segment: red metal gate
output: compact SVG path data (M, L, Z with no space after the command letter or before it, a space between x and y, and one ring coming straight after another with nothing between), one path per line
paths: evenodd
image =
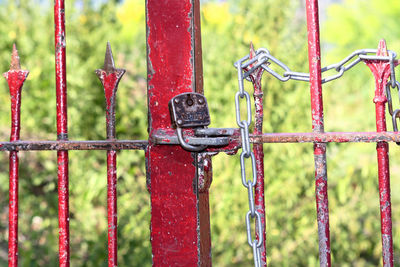
M11 99L11 142L0 142L0 150L10 151L9 226L9 266L18 266L18 151L35 150L56 150L58 159L59 255L59 266L70 266L69 228L68 150L107 150L108 266L117 266L117 202L116 151L127 149L145 150L148 188L151 196L151 239L154 266L211 266L211 246L208 190L212 176L211 156L216 152L236 153L241 147L242 182L248 190L249 210L246 216L248 243L253 248L255 266L266 266L263 147L263 143L309 142L314 144L316 202L320 257L320 266L331 266L331 258L327 188L326 142L377 142L381 215L383 266L393 266L393 244L391 214L388 142L400 142L400 137L397 132L386 132L385 104L389 99L389 109L394 125L400 111L391 107L390 87L400 89L395 79L394 68L398 63L393 52L387 50L385 42L381 41L377 50L358 50L339 63L321 69L319 37L318 0L306 0L310 74L293 72L264 49L251 49L250 54L237 62L239 90L236 96L238 129L206 129L209 118L205 111L201 113L191 106L204 106L207 102L200 96L203 92L199 0L176 0L168 1L146 0L149 130L149 140L117 140L115 134L115 102L118 83L126 70L115 68L110 45L107 45L104 67L96 72L103 85L106 99L106 114L107 140L95 141L68 141L67 114L65 11L63 0L56 0L54 5L57 109L57 141L19 141L21 89L29 71L20 69L18 53L14 45L10 70L4 74L9 84ZM376 106L376 132L358 133L324 132L322 84L335 79L361 61L365 62L374 74L376 85L374 102ZM262 133L263 115L261 79L264 70L283 81L291 79L310 82L312 125L312 133ZM243 88L243 81L248 77L254 85L255 113L254 134L248 134L252 118L249 94ZM170 107L185 101L184 106L195 116L184 116L186 122L179 122L177 111L172 108L171 115L175 123L171 123ZM252 179L246 179L245 159L252 159ZM240 99L245 99L247 106L247 120L241 120ZM273 63L284 69L284 74L280 75L267 66ZM196 119L201 120L200 127L184 127L184 123L192 122ZM333 68L338 73L330 77L322 78L322 73ZM251 219L255 219L256 237L252 238Z

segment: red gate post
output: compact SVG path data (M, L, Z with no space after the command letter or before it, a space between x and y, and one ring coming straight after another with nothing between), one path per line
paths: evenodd
M18 267L18 179L19 181L18 172L19 164L18 151L10 151L9 158L9 226L8 249L8 263L9 267ZM10 70L3 74L8 83L11 97L11 130L10 141L13 142L18 141L20 137L20 117L21 95L21 90L24 82L28 76L29 72L25 70L21 70L19 55L14 43L13 48Z
M107 45L103 69L96 70L96 73L100 80L104 88L106 103L106 124L107 140L112 141L116 140L115 125L116 94L119 82L126 70L122 69L115 69L113 56L109 42ZM117 266L117 254L118 250L117 237L118 232L117 227L117 172L116 168L117 160L117 150L107 150L107 199L108 221L108 266L111 267Z
M167 1L147 0L146 5L147 27L148 98L149 118L149 144L146 154L147 164L148 186L151 196L151 236L153 259L153 266L211 266L210 248L208 243L200 243L199 227L207 226L206 222L200 220L208 219L208 209L199 209L199 201L197 165L197 154L185 151L178 145L156 145L152 140L153 135L160 131L167 132L172 130L171 121L169 114L168 102L173 97L181 93L199 91L199 76L201 72L199 62L201 58L198 52L200 47L196 47L196 34L199 38L199 0L173 0ZM208 200L208 194L204 199Z
M255 207L260 215L261 219L261 225L263 236L263 243L260 249L261 259L261 266L267 266L266 251L266 236L265 213L264 181L264 157L263 144L253 144L253 150L255 157L256 164L257 180L255 188ZM254 90L253 97L254 95L255 111L255 121L253 135L263 135L263 93L262 86L261 82L264 69L260 67L257 69L249 76L253 85ZM254 58L256 55L252 42L250 45L250 59ZM259 240L258 231L256 231L256 239ZM251 64L248 68L249 69L253 68L255 64ZM257 219L256 222L257 225Z
M66 48L65 25L65 9L64 0L54 0L54 7L55 39L55 54L56 76L56 92L57 114L57 140L62 141L68 140L67 117L67 94L66 71ZM68 267L70 264L70 244L69 231L69 189L68 166L68 150L61 150L57 151L58 165L58 195L59 229L59 263L61 267Z
M312 121L312 129L314 133L324 133L324 127L323 101L322 94L321 65L320 40L318 10L318 0L306 0L308 36L308 54L309 60L310 82ZM328 205L326 151L326 144L315 142L314 147L315 175L315 182L316 200L318 227L320 266L331 266L330 232L329 225L329 210Z
M382 250L383 262L383 266L393 266L393 249L392 226L391 210L390 187L389 157L388 154L389 148L387 142L377 142L378 175L379 177L379 197L380 203L381 225ZM379 61L375 60L365 60L367 65L373 73L375 80L375 96L373 100L376 107L376 124L377 132L386 132L385 105L387 101L385 94L385 87L391 73L390 70L390 62ZM378 47L377 56L389 56L386 46L385 40L381 40Z

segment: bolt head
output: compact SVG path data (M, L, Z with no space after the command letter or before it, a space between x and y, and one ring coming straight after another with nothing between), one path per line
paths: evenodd
M175 98L174 101L176 104L179 104L180 100L177 98Z
M180 119L175 122L179 125L180 125L184 122Z
M201 97L198 101L198 103L202 105L203 103L204 105L204 99L202 98Z

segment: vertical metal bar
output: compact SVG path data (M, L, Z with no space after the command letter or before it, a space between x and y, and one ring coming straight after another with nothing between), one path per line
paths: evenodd
M309 60L310 82L311 105L312 125L312 130L316 133L324 133L324 127L323 101L322 94L321 69L320 36L319 31L318 0L306 0L307 19L308 41L308 54ZM326 144L322 143L314 143L315 178L316 201L318 228L320 266L331 266L330 232L329 227L329 210L328 206L327 177L326 150Z
M210 189L213 174L212 169L212 155L204 153L199 153L197 159L197 170L199 197L198 204L200 235L200 266L205 267L212 266L211 239L210 214L209 203L209 187ZM195 68L194 70L195 74L195 92L204 94L203 81L203 69L202 52L201 29L200 0L194 0L193 5L194 5L193 9L194 25L193 29L194 43L194 52L195 56L194 60Z
M146 0L148 87L149 127L149 145L146 152L147 166L148 186L151 196L151 236L153 259L153 266L199 266L201 262L199 223L200 219L197 171L197 154L185 151L179 146L157 146L152 141L152 135L158 130L167 130L172 128L168 105L169 100L177 94L194 91L196 82L195 65L194 8L195 0L172 0L168 1Z
M213 172L212 169L212 161L211 156L206 153L199 153L197 160L197 169L199 197L199 215L200 255L200 267L207 267L212 266L211 241L210 219L209 198L209 189L211 185Z
M18 181L19 177L18 172L19 164L18 151L10 151L9 158L9 226L8 249L8 263L9 267L18 267ZM10 141L13 142L20 140L20 117L21 95L21 90L24 82L28 76L29 72L20 68L20 62L17 49L14 43L13 48L10 70L3 74L7 81L9 86L11 101L11 128Z
M257 182L255 188L255 209L259 212L261 219L261 225L263 236L264 243L260 249L261 257L261 266L267 266L266 251L266 235L265 212L264 180L264 157L263 144L253 144L253 151L255 156L256 164L257 178ZM259 68L253 72L250 76L251 80L253 84L254 91L255 111L255 119L254 134L258 135L262 135L263 131L263 94L261 81L264 70L263 68ZM252 42L250 48L250 58L257 56L255 51ZM256 231L257 240L259 240L258 231ZM253 67L252 64L249 68Z
M378 142L377 145L378 174L379 178L379 197L380 203L381 225L382 250L383 262L383 267L393 266L393 247L392 224L391 208L390 185L389 158L388 154L389 148L387 142ZM385 93L385 89L390 73L390 63L388 62L368 60L366 63L374 75L376 88L375 89L375 96L373 100L376 110L376 126L377 132L386 132L385 105L387 101ZM388 56L388 53L385 41L381 40L378 47L377 56Z
M57 112L57 140L68 140L67 119L67 94L66 71L66 49L65 26L65 7L64 0L54 0L54 7L55 39L56 90ZM59 228L59 265L63 267L70 266L70 255L69 220L69 194L68 161L68 151L57 151L58 165L58 194Z
M107 45L103 69L96 70L96 73L103 85L106 99L106 124L107 140L115 140L116 136L115 131L115 117L116 95L119 82L125 72L123 69L116 69L109 42ZM107 199L108 221L108 266L111 267L117 266L117 250L118 252L117 237L118 232L117 229L117 175L116 164L117 152L114 150L107 150Z

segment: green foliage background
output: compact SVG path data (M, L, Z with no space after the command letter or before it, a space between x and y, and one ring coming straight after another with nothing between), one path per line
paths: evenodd
M145 17L144 0L106 1L75 0L67 2L67 66L70 140L105 139L104 98L102 88L93 71L102 66L106 42L111 41L117 67L128 69L118 90L117 119L117 136L121 139L147 139L145 31ZM205 91L211 111L212 127L231 127L235 125L234 96L237 86L232 62L247 54L250 40L258 47L265 47L295 71L308 72L306 31L303 1L290 0L274 1L229 0L225 2L204 1L202 8L202 27ZM269 266L318 266L318 254L314 190L312 144L264 145L267 218L267 251ZM375 144L328 144L329 197L333 266L379 266L381 262L380 228ZM56 139L52 6L39 0L0 2L0 71L8 71L12 42L17 42L23 67L31 71L23 89L21 138L27 140ZM20 152L20 266L57 266L58 245L56 156L54 152ZM106 266L106 177L105 153L100 151L70 151L70 185L72 266ZM361 1L346 0L330 5L321 18L322 23L323 65L337 62L356 49L377 47L380 38L385 38L390 49L400 53L400 29L397 25L400 3L395 0L386 0L384 6L380 0ZM251 254L247 245L244 224L247 196L239 177L239 157L220 154L213 159L214 177L210 192L213 262L215 266L250 266ZM119 261L121 266L151 266L151 248L149 238L150 205L146 188L143 152L123 151L118 155ZM367 67L360 63L341 78L324 86L324 96L326 131L375 131L375 123L373 99L374 83ZM306 83L290 81L282 84L265 73L263 84L265 94L264 132L308 132L311 128L309 89ZM8 194L8 153L0 153L0 266L5 266L7 261ZM395 254L395 265L400 263L400 234L399 230L400 208L399 147L391 144L392 201ZM1 78L0 86L0 141L9 139L10 109L7 83Z

